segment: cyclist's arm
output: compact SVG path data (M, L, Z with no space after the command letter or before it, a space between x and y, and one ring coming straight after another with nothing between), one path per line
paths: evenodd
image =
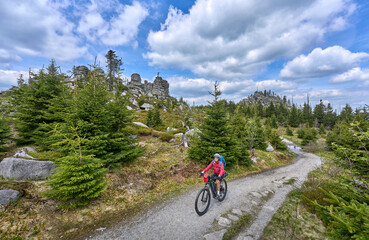
M205 172L209 171L212 167L212 162L202 171Z

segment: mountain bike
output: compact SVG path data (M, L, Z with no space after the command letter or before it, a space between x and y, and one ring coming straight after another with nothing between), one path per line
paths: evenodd
M214 199L215 197L216 199L217 193L216 177L211 177L207 174L202 174L199 176L204 176L204 179L205 185L203 189L201 189L197 195L195 202L195 207L196 213L200 216L204 215L207 211L209 207L211 195L210 190ZM227 183L225 179L220 180L220 194L218 199L216 200L221 201L225 199L227 192Z

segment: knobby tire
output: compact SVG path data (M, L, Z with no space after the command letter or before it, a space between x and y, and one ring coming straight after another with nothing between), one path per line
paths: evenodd
M201 189L197 195L195 202L195 207L196 213L200 216L204 215L207 211L209 207L210 203L210 199L211 197L210 192L208 188L203 188L202 191ZM198 203L202 204L200 203L203 201L205 201L206 206L204 210L202 210L202 211L198 209Z

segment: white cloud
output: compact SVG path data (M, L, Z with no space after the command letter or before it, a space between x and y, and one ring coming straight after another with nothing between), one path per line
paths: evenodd
M100 8L97 2L92 1L88 7L86 13L82 13L77 30L78 32L82 34L90 41L100 40L104 44L112 46L123 45L130 43L134 45L138 43L135 40L139 30L139 26L145 19L148 15L148 9L135 0L131 5L124 5L116 1L115 9L114 12L118 15L109 19L104 19L102 15L103 14L102 10L107 10Z
M18 62L22 60L21 57L4 49L0 49L0 63L14 62Z
M346 25L347 19L355 9L355 4L350 0L330 0L298 1L290 0L277 2L272 0L262 2L255 0L246 1L240 0L197 0L187 14L170 6L167 18L159 31L151 31L147 39L151 50L144 55L152 65L163 67L173 67L189 69L193 72L207 78L220 79L228 79L233 78L242 79L264 69L267 64L282 57L293 57L304 49L321 40L327 32L343 29Z
M68 2L62 2L55 4L52 2L40 0L38 1L27 1L16 0L12 1L0 1L0 30L0 49L7 49L8 53L15 57L6 59L9 62L21 60L17 54L42 56L59 60L66 61L76 59L82 56L87 51L87 47L81 46L79 39L73 33L74 24L65 17L58 7L67 6Z
M325 77L334 74L343 72L351 68L361 61L369 59L369 54L362 52L357 53L353 53L345 49L340 46L333 46L325 49L315 48L312 52L307 55L301 55L290 61L283 68L280 73L280 77L283 79L303 79Z
M1 90L5 90L9 88L9 86L13 85L16 86L17 84L17 80L20 74L23 74L23 80L24 78L27 83L28 76L28 72L24 71L3 70L1 68L0 71L0 88Z
M282 91L290 89L295 87L295 84L279 80L266 80L262 81L244 80L238 80L236 81L225 81L219 82L219 89L222 93L221 98L237 102L246 97L250 94L259 89L259 90L270 89L274 91ZM176 76L167 79L170 85L170 94L176 97L184 97L185 100L191 102L189 103L195 102L198 104L205 104L214 98L208 93L214 91L214 85L215 81L208 80L203 78L199 78L195 79Z
M358 81L369 81L369 69L361 69L358 67L354 68L352 68L352 69L342 74L338 75L334 77L329 81L332 83L342 83Z

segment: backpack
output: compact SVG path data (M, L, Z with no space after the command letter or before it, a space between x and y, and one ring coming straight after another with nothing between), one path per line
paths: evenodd
M219 167L220 167L222 163L223 164L225 169L226 163L226 162L223 156L221 154L220 157L220 163ZM213 168L214 166L214 159L213 161Z

